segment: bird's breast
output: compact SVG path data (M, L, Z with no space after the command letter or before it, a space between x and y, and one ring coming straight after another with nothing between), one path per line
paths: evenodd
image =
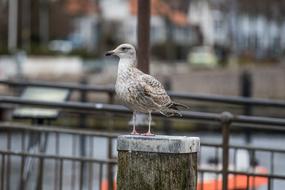
M121 99L125 105L126 104L129 108L131 106L129 105L135 104L135 101L138 94L137 87L136 88L137 84L136 81L132 80L129 78L118 78L116 82L115 89L117 95L119 99Z
M130 81L127 79L119 78L119 76L116 82L115 89L117 95L120 99L124 101L128 101L130 94L129 90L128 90L130 85Z

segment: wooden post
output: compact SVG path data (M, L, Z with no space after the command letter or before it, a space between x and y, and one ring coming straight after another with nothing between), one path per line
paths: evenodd
M149 52L150 24L150 10L151 5L150 0L138 0L138 22L137 29L138 49L138 68L144 72L149 74Z
M118 173L117 180L118 190L127 190L131 189L142 190L196 190L197 182L197 152L199 151L200 141L198 137L172 136L143 136L126 135L118 137L118 142L117 146L118 152Z

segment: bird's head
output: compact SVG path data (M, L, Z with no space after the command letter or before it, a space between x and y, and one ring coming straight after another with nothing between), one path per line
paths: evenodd
M128 58L132 59L134 58L135 60L136 56L136 52L135 47L130 44L122 44L120 45L113 50L106 52L105 56L110 56L115 55L119 57L120 58Z

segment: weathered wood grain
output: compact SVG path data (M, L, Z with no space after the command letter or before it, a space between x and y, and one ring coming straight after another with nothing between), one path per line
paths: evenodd
M118 163L117 186L118 190L196 190L197 182L197 152L183 153L172 153L154 152L123 150L119 150L118 155ZM141 140L141 136L139 139Z

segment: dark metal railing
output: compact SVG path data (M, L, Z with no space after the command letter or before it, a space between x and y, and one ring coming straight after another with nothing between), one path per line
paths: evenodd
M232 151L233 159L233 167L226 172L228 177L230 176L228 175L241 176L246 176L247 178L251 177L253 182L253 184L256 177L260 177L265 179L268 181L267 185L267 189L271 190L272 188L273 190L273 184L272 180L285 180L285 175L277 174L275 173L274 168L274 159L276 154L283 155L285 155L285 149L273 148L268 148L252 146L244 145L245 146L239 145L228 145L229 151ZM248 152L251 156L250 161L252 162L256 161L256 153L267 153L270 158L269 165L270 166L268 172L260 173L256 170L257 166L257 163L253 163L250 167L251 168L247 168L247 171L238 171L237 164L237 151L240 150L244 150ZM224 147L223 144L211 143L201 143L201 149L206 148L211 148L215 149L215 157L217 160L219 156L218 153L218 149L223 150ZM201 167L200 167L198 171L202 174L208 173L212 174L216 174L216 179L218 182L218 175L223 175L224 171L224 167L221 169L217 168L213 169L209 169ZM247 183L245 188L243 189L253 189L249 187L250 183ZM224 179L222 185L224 186L225 184ZM214 188L217 190L223 188ZM235 188L239 189L237 186ZM201 186L200 189L202 189Z
M15 171L20 171L19 181L21 181L21 189L24 189L23 185L27 186L28 182L24 180L24 174L23 165L27 159L33 159L38 166L42 163L47 163L52 162L54 166L52 172L55 177L50 185L55 189L63 189L63 187L68 187L79 186L76 189L100 189L105 190L111 180L112 187L109 189L115 189L113 180L117 162L115 157L109 159L106 153L104 158L96 158L94 143L97 144L97 138L110 139L115 140L118 134L93 131L84 129L70 129L61 127L45 126L34 126L6 123L0 123L0 131L7 134L6 143L2 142L2 144L6 144L6 148L0 149L0 178L2 179L0 189L12 189L8 184L12 177L15 184L17 180L14 175ZM285 175L282 175L274 173L274 158L275 154L285 154L285 149L273 148L275 149L250 146L232 145L228 145L228 160L229 158L229 152L233 150L232 155L234 155L234 167L226 170L217 167L213 169L205 168L200 165L198 171L201 177L199 181L199 190L203 189L203 182L206 174L216 174L216 181L219 182L219 176L222 176L225 171L228 178L230 175L237 176L246 176L251 181L256 178L260 177L268 179L267 189L273 189L273 185L272 180L285 180ZM271 168L269 173L259 173L255 170L255 166L247 171L239 171L236 167L236 162L237 150L245 150L255 155L256 152L266 152L271 155L270 164ZM48 146L54 146L53 151L43 152L38 149L31 153L26 151L26 147L28 138L35 137L35 134L48 134L50 139ZM88 147L94 147L88 151L91 152L85 155L80 155L78 151L79 147L76 140L83 136L88 139ZM41 176L40 184L37 184L39 188L43 187L44 179L48 179L48 169L46 165L45 167L37 167L36 172L37 179ZM205 143L201 142L201 156L203 156L203 148L213 148L217 150L224 150L225 147L223 143ZM62 145L67 143L63 149L73 148L77 149L77 153L73 150L71 155L63 155ZM12 144L16 139L23 143L19 144L20 150L13 150ZM71 144L61 140L63 135L67 135L72 137ZM21 162L14 163L13 166L16 170L12 171L12 159L20 158ZM106 140L105 146L99 145L101 149L109 147ZM219 156L218 151L216 151L215 157L218 159ZM225 159L224 151L222 151L222 160ZM246 189L250 189L250 181L247 185ZM63 181L71 181L67 184L63 184ZM218 184L216 190L222 189ZM225 189L225 180L223 180L223 185ZM74 174L69 177L68 173ZM53 145L52 141L56 141ZM108 170L109 166L112 170ZM104 174L107 173L107 178Z
M169 95L174 98L179 99L191 100L207 102L225 103L226 104L240 105L263 106L281 108L285 108L285 101L279 100L274 100L255 98L238 97L232 96L211 95L201 94L187 93L168 91ZM7 85L11 87L25 87L29 86L42 87L60 88L79 91L81 91L106 93L113 97L115 93L114 86L109 85L109 86L92 85L68 83L55 83L47 82L27 81L5 80L0 80L0 84Z
M3 104L26 105L32 106L45 107L63 109L76 111L81 112L96 112L96 111L117 113L120 114L129 114L132 112L123 106L98 103L92 103L70 102L72 101L66 102L53 102L47 101L31 100L27 100L16 97L6 96L0 96L0 103ZM239 116L232 116L231 122L239 124L245 123L250 124L270 125L281 126L285 126L285 119L275 118L269 117L247 116L241 115ZM188 111L182 111L183 119L193 119L213 121L221 121L225 118L223 114L212 113ZM163 117L160 113L152 113L158 117ZM180 118L180 116L175 116L172 118Z
M205 121L213 121L221 123L223 137L222 144L223 155L222 153L223 166L221 172L223 179L222 185L224 190L226 190L228 186L228 177L232 172L228 169L229 161L229 154L230 146L229 142L230 128L232 124L257 124L254 128L258 128L262 125L272 125L276 128L284 129L285 123L285 119L273 118L264 117L248 116L234 116L227 112L221 114L198 112L183 112L183 117L186 119L195 119ZM102 104L96 104L73 102L66 102L62 103L54 102L39 101L29 100L24 100L19 98L13 97L5 97L1 96L0 99L0 104L8 104L25 105L36 106L57 108L71 110L76 110L80 112L93 112L100 111L116 113L123 114L127 114L131 112L123 107L118 105ZM157 116L161 116L157 113L153 114ZM270 179L275 176L269 176ZM268 129L272 129L269 126Z
M107 154L102 154L103 158L98 158L95 149L95 140L106 139L105 145L99 148L110 148L113 153L113 140L118 136L115 134L110 134L102 132L96 132L89 130L78 130L63 128L57 128L49 126L35 126L21 125L6 123L0 123L0 134L4 134L8 138L0 139L2 146L0 152L0 185L1 190L17 189L21 190L30 189L34 189L29 186L28 178L32 175L36 175L35 189L43 189L44 179L48 178L55 183L49 185L54 189L62 189L63 185L64 177L67 178L68 174L72 173L69 184L64 186L69 186L69 189L74 189L76 185L81 189L88 187L88 189L104 189L104 182L114 178L115 168L117 161L113 156L111 157ZM80 153L79 139L84 137L88 143L89 149L85 154ZM43 150L40 143L44 140L44 134L48 137L47 148ZM37 138L37 142L30 148L30 141ZM30 167L31 163L37 166L35 170ZM52 173L54 177L48 177L48 172ZM54 165L52 169L45 164ZM113 182L109 189L114 189ZM70 140L64 140L61 139L71 137ZM63 153L69 149L71 153ZM20 159L20 162L15 162L15 159ZM15 173L21 174L15 178ZM112 145L108 145L111 139ZM19 144L15 146L15 140ZM11 184L11 178L13 178L13 184Z
M268 130L285 131L285 119L268 117L263 117L239 115L235 116L227 112L221 114L217 113L195 112L190 112L184 111L182 113L184 119L191 120L208 121L217 123L221 125L223 135L221 144L214 147L222 150L222 169L216 169L217 176L222 175L223 180L222 189L226 190L228 186L228 176L233 174L236 175L246 175L247 177L259 175L251 172L240 172L238 173L229 169L230 150L244 149L251 152L254 157L256 151L268 151L274 159L275 153L283 153L284 150L274 149L267 149L255 147L243 147L231 146L229 142L230 132L231 128L243 127L244 128L252 128L262 130ZM43 107L56 108L67 111L82 113L105 112L115 114L130 114L129 110L122 106L111 104L94 103L72 102L53 102L30 100L25 100L20 98L7 96L0 96L0 104L23 105ZM285 107L285 102L281 101L276 101L261 99L217 96L195 95L169 92L175 98L226 103L231 104L245 105L266 106L282 108ZM60 88L75 90L86 93L87 91L108 93L110 100L113 100L114 90L112 87L91 86L85 85L63 84L55 84L39 82L28 82L10 81L2 80L0 83L12 86L34 86ZM271 167L271 174L264 174L260 175L268 178L268 189L273 189L273 183L271 183L271 179L276 179L283 178L283 176L273 175L273 167ZM60 129L63 131L57 131L58 134L62 132L65 133L69 131L73 135L81 135L85 136L92 135L91 131L85 132L80 130L75 132L75 131L68 129ZM25 126L22 130L31 130L35 132L39 132L43 131L52 133L55 128L39 128L38 131L34 129L34 127ZM111 175L112 171L109 166L108 172L109 174L109 188L111 188L113 176ZM112 151L112 147L109 142L108 151L108 156L109 160ZM108 135L102 133L101 137L111 139L117 136L108 137ZM200 172L202 175L211 171L201 169ZM19 126L15 126L9 125L10 129L20 129ZM154 113L155 116L162 117L159 113ZM202 144L202 146L210 146L206 144ZM273 159L271 159L271 165L273 165ZM5 162L5 155L2 160ZM101 136L97 132L97 136ZM81 180L83 175L81 172ZM110 142L113 140L107 140ZM29 154L25 156L31 156Z

